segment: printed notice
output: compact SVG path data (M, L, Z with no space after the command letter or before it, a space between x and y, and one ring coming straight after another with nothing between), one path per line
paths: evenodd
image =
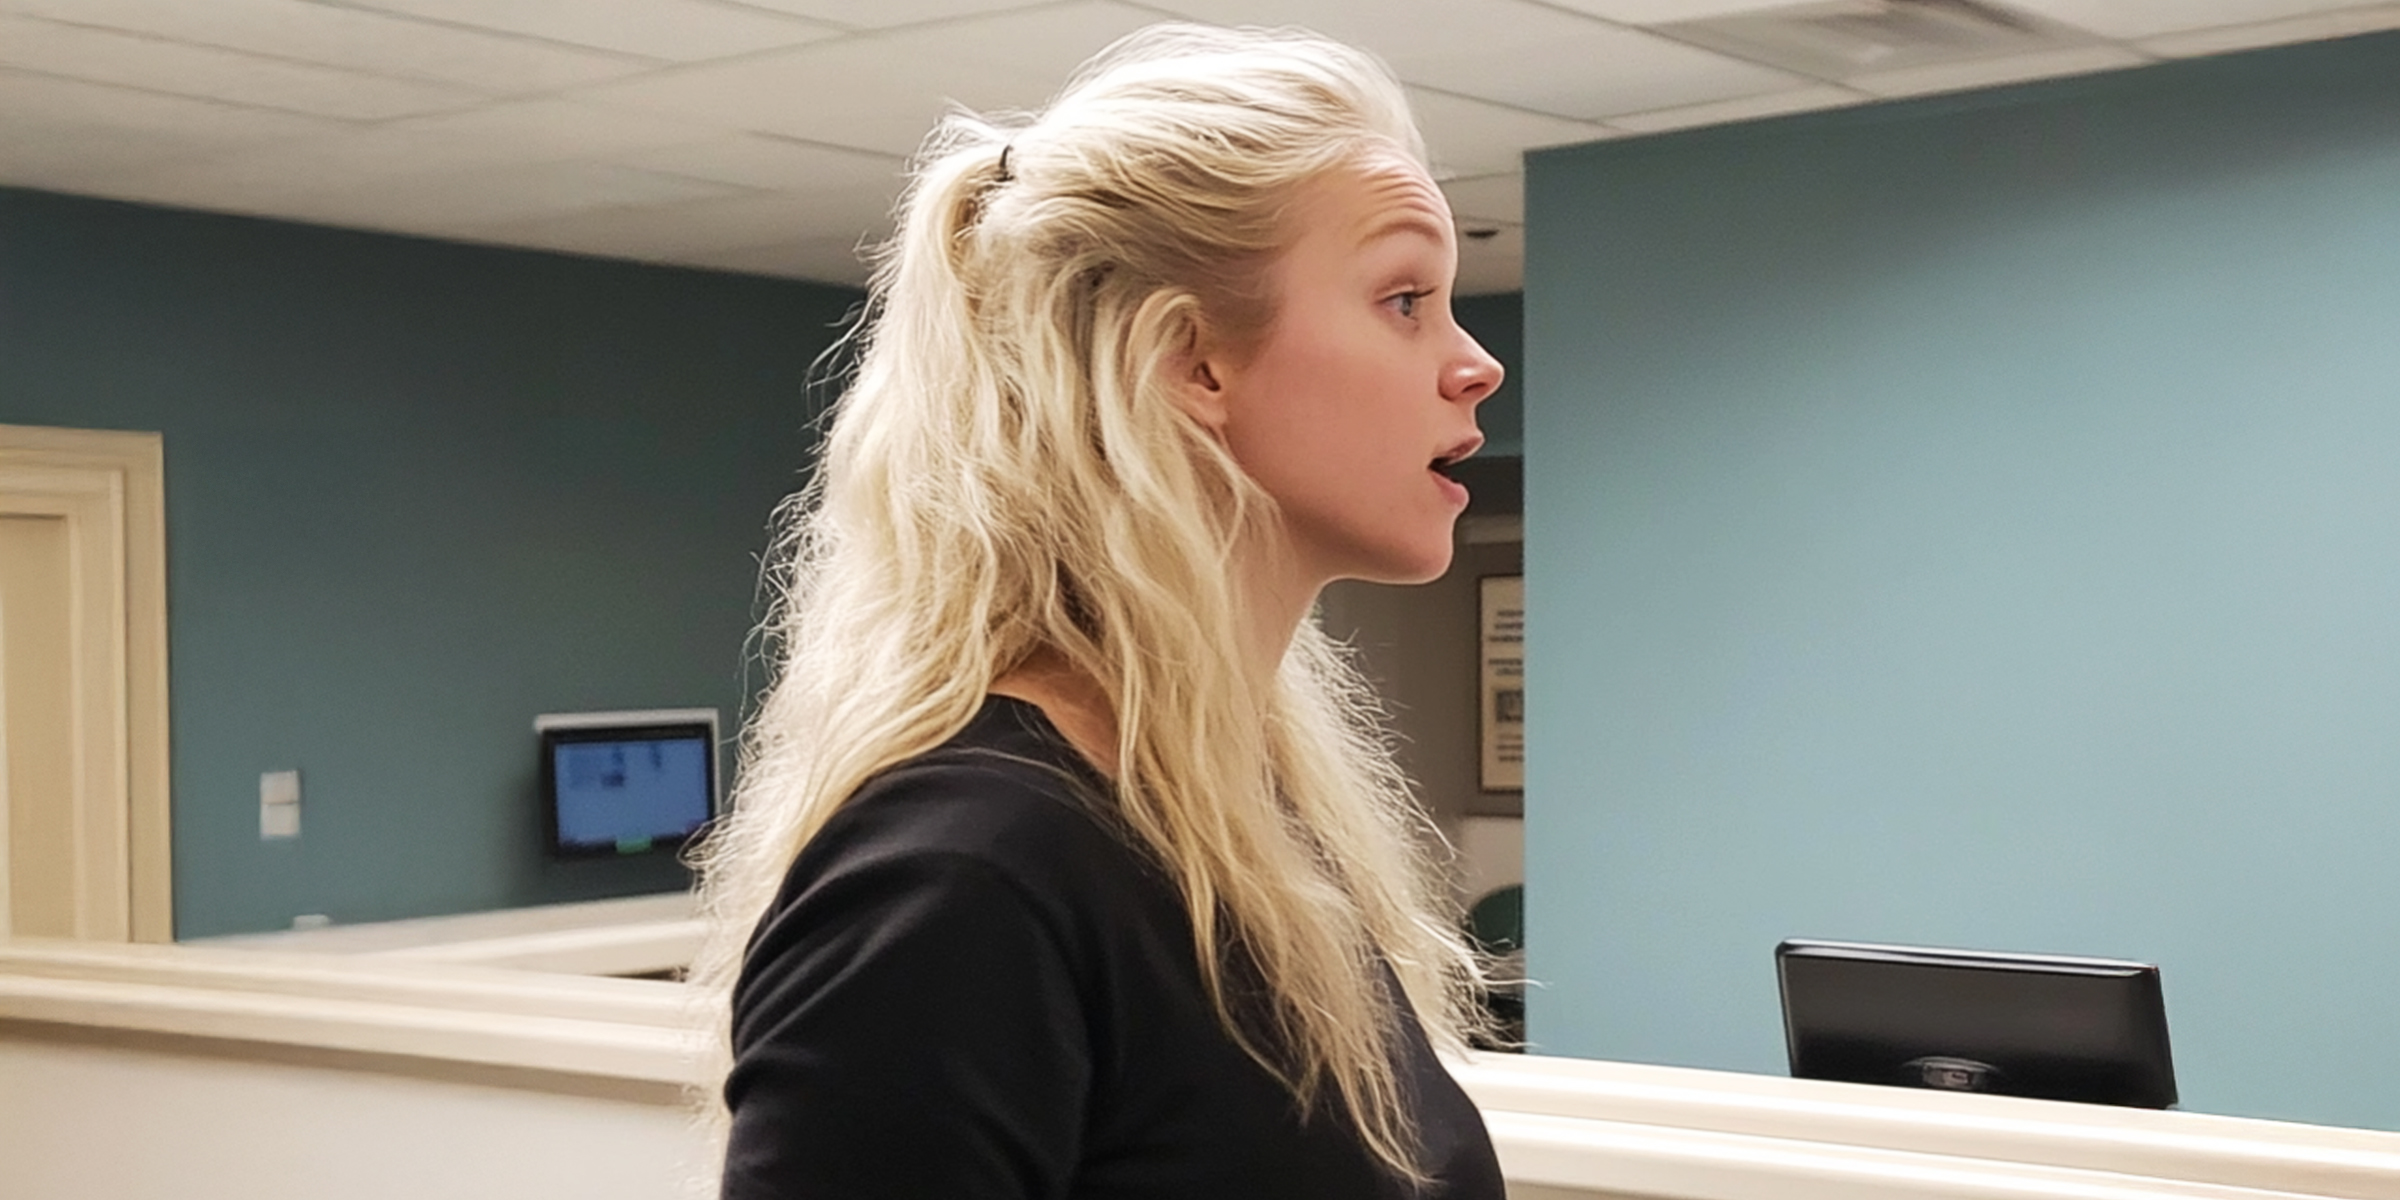
M1488 791L1522 790L1524 785L1524 581L1522 575L1485 577L1480 580L1481 662L1481 788Z

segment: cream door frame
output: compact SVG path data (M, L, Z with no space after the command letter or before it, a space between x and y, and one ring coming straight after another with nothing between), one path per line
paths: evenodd
M68 521L71 556L75 694L73 819L76 848L73 879L76 936L93 940L163 942L173 939L162 437L155 433L76 430L0 425L0 514L60 517ZM18 804L38 798L10 796Z

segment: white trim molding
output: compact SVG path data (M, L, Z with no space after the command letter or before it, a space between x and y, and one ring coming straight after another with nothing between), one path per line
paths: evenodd
M1861 1086L1656 1066L1481 1054L1453 1068L1485 1114L1516 1200L2122 1200L2161 1196L2202 1200L2400 1200L2400 1134L2213 1116ZM700 1079L709 1035L694 996L679 983L572 976L365 955L26 941L0 944L0 1050L10 1041L135 1033L222 1057L330 1054L353 1069L413 1075L510 1069L526 1088L621 1085L666 1106Z
M11 798L16 803L64 803L71 809L74 850L63 870L72 876L73 936L102 940L169 941L173 932L171 871L163 474L163 442L160 434L0 425L0 513L55 517L66 521L71 549L72 665L76 698L70 720L75 783L70 796Z
M2205 1115L1833 1083L1680 1068L1528 1056L1479 1055L1455 1071L1486 1114L1511 1182L1682 1200L1950 1198L2049 1197L2101 1200L2137 1196L2233 1197L2341 1197L2349 1200L2400 1198L2400 1134Z

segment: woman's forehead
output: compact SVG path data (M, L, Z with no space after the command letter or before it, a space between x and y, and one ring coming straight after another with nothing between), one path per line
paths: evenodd
M1446 245L1454 234L1448 202L1422 166L1395 154L1370 156L1333 169L1311 181L1302 200L1300 237L1337 240L1338 248L1349 249L1390 236L1418 235Z

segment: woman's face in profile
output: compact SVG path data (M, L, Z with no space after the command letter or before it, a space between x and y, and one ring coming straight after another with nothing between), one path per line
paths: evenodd
M1439 576L1450 563L1453 525L1468 497L1441 469L1481 446L1474 408L1498 387L1503 369L1454 319L1451 307L1457 252L1454 226L1445 198L1419 165L1395 153L1371 155L1308 183L1294 208L1292 242L1268 269L1277 315L1252 354L1210 367L1221 387L1222 434L1233 457L1279 504L1287 535L1312 585L1342 578L1418 583Z

